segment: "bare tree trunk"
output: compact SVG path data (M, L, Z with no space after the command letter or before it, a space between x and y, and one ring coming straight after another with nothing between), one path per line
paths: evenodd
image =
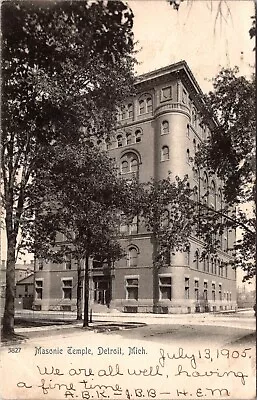
M6 278L6 284L5 303L5 307L3 319L3 323L2 332L4 337L8 337L14 335L14 312L15 290L15 246L16 242L14 236L8 237L7 250Z
M82 320L82 290L81 292L82 286L82 279L81 268L81 264L82 260L78 260L77 265L77 320Z
M84 280L84 318L83 327L88 327L89 323L89 257L87 254L85 257Z

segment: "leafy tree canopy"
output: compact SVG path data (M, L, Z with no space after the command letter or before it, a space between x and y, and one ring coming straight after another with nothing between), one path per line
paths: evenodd
M29 205L30 195L29 186L38 170L42 168L48 155L48 147L55 144L79 143L83 146L83 137L93 135L108 136L116 123L116 107L124 98L130 94L133 81L133 67L135 61L133 55L133 12L120 1L93 2L89 1L73 1L35 2L5 1L2 6L2 138L1 163L4 188L3 204L6 212L5 216L7 239L6 307L4 321L4 331L13 333L14 297L14 268L17 251L17 240L19 230L23 231L23 238L26 225L25 211Z

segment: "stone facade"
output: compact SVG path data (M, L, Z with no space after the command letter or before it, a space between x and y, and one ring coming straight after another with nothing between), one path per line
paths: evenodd
M201 125L199 111L202 105L199 101L200 88L186 63L183 61L138 77L136 87L136 95L121 106L118 115L118 129L107 143L103 141L97 143L109 154L124 177L128 178L135 173L141 182L146 182L153 178L157 180L164 178L171 172L171 177L189 175L190 184L200 198L208 189L210 205L218 210L222 208L222 182L205 172L195 169L193 160L200 143L208 137L209 127ZM229 249L235 239L234 233L226 232L222 238L222 245L216 258L210 258L200 262L200 257L204 244L196 237L190 238L191 243L190 252L177 254L171 257L170 265L160 268L157 273L153 268L153 238L135 218L131 225L120 227L123 235L121 241L128 255L110 268L103 268L93 263L90 274L91 303L104 304L124 312L152 312L169 313L185 313L236 309L236 271L229 267L221 267L219 263L232 259ZM72 260L69 265L46 264L36 272L36 292L35 307L46 309L76 309L77 276L76 267Z

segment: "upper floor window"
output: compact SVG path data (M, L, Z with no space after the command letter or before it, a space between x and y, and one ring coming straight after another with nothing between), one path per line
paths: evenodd
M190 163L191 159L190 158L190 151L191 150L187 149L186 154L187 163Z
M127 133L126 136L126 144L128 145L132 143L132 137L131 133Z
M133 152L128 152L122 156L121 163L121 173L127 173L134 172L138 172L139 168L139 160L137 155Z
M196 140L194 137L193 142L194 151L196 154L197 149Z
M166 120L162 122L161 127L161 134L165 134L169 133L169 122Z
M132 118L133 116L133 105L134 104L130 103L128 105L128 118Z
M204 172L203 177L203 187L206 191L208 188L208 177L206 173L207 172Z
M153 107L153 103L152 96L148 94L144 94L139 100L139 114L141 115L147 113L152 113Z
M196 250L194 258L195 258L196 266L197 271L199 268L199 254L198 250Z
M121 119L125 119L126 117L126 107L123 105L121 108Z
M138 129L138 130L135 131L135 142L137 143L141 142L142 136L142 131Z
M167 146L163 146L161 150L161 161L164 161L169 160L169 147Z
M145 102L144 100L140 100L139 103L139 113L140 115L145 113L146 111L146 107Z
M68 254L66 257L65 265L65 269L68 270L70 270L72 267L72 258L71 254Z
M130 246L128 250L128 264L130 267L134 267L138 265L138 249L134 246Z
M146 102L146 111L147 113L151 113L153 108L152 98L151 97L147 97Z
M186 130L187 133L188 138L190 135L190 126L191 125L187 124L187 132Z
M117 135L117 147L122 147L123 143L123 139L122 135Z

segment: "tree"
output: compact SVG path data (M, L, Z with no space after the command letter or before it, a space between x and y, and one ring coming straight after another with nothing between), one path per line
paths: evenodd
M130 93L133 80L133 36L132 32L133 16L131 10L120 1L95 2L79 1L31 2L8 1L2 5L2 92L3 96L2 117L2 138L1 161L3 184L3 200L7 241L6 295L3 323L3 334L10 335L14 333L14 271L17 252L24 243L18 243L18 233L26 231L26 217L24 212L28 205L30 184L38 170L44 165L45 151L48 144L78 142L82 136L96 135L101 136L108 135L115 123L117 105Z
M153 249L153 287L155 291L153 294L153 311L158 312L157 304L159 297L158 270L164 265L170 264L171 253L188 251L190 245L189 238L193 232L195 219L194 217L196 209L194 203L191 198L192 192L188 185L188 179L186 175L182 180L177 176L173 182L170 176L159 181L152 181L146 184L144 197L142 203L141 217L146 229L152 233Z
M44 259L63 261L68 254L78 262L78 316L80 316L80 295L81 275L84 271L84 326L88 326L89 272L89 258L100 260L110 266L118 259L124 256L124 252L118 240L120 223L122 214L133 217L132 210L132 205L137 203L140 186L136 182L130 183L122 179L117 173L112 162L105 153L96 148L85 144L81 146L69 144L65 146L57 146L50 149L52 156L48 156L48 160L51 160L49 167L38 172L33 184L34 202L30 205L35 208L36 218L31 220L32 228L32 235L30 243L34 240L31 250ZM60 243L56 242L56 232L63 234L64 238Z
M255 110L255 86L253 81L237 75L238 69L223 69L214 80L214 90L204 97L205 107L203 114L203 121L213 121L210 137L201 147L197 155L197 163L206 168L212 173L216 173L223 182L223 192L225 197L226 205L220 214L210 210L208 219L213 228L214 233L219 230L240 228L242 232L242 238L235 243L235 266L240 266L246 272L245 281L255 275L255 267L254 258L256 233L255 228L255 210L254 206L256 182L255 177L255 133L256 129ZM230 211L237 206L237 215L227 216L226 213ZM219 221L222 216L222 222Z

